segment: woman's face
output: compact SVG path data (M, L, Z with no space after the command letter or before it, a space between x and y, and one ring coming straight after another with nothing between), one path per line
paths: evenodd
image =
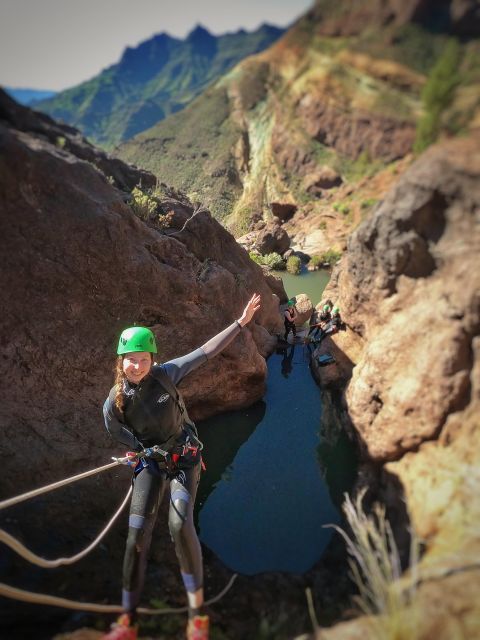
M123 371L128 381L137 384L149 373L152 362L152 358L150 352L131 352L124 355L122 365Z

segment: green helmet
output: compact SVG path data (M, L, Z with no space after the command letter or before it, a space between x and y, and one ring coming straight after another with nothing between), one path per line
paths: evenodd
M144 352L157 353L156 343L154 335L152 331L145 327L136 326L125 329L120 336L117 350L117 354L120 355L131 352Z
M323 311L329 311L330 309L330 305L326 304L323 307Z
M333 314L338 314L340 312L340 308L337 306L335 306L332 311Z
M293 299L289 299L287 305L290 306L288 307L293 306L295 305L295 301Z

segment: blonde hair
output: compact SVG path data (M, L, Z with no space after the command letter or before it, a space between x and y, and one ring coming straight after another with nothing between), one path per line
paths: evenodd
M114 402L115 406L122 415L123 413L124 401L123 386L123 382L125 378L125 375L123 371L123 356L119 355L117 358L115 367L114 372L115 374L114 385L116 389L115 398Z

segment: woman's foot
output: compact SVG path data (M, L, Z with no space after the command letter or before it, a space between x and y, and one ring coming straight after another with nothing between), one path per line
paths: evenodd
M188 640L209 640L209 617L206 615L197 615L189 619L187 627L186 638Z
M112 624L111 631L102 637L102 640L137 640L137 626L132 624L130 614L125 613L118 618L117 622Z

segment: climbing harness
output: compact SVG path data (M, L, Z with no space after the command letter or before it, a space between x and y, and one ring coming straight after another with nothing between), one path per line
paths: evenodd
M126 505L132 493L131 485L124 499L112 518L91 544L74 556L49 560L34 554L15 538L0 528L0 541L8 546L19 555L31 563L44 568L53 568L64 565L70 565L84 557L94 549L110 529ZM120 605L107 605L75 601L46 594L31 592L13 587L4 583L0 583L0 596L25 602L41 604L76 610L103 613L118 613L124 611ZM121 465L131 465L133 457L142 455L146 458L148 450L146 449L139 453L128 452L124 457L113 458L113 462L11 498L0 502L0 510L7 508L34 497L51 491L76 481ZM139 614L158 615L188 612L188 607L156 609L138 608ZM215 597L204 603L209 606L221 599L229 591L238 575L234 574L225 588ZM164 454L169 453L158 447L151 447L152 452ZM201 451L203 446L194 433L198 446L187 445Z

